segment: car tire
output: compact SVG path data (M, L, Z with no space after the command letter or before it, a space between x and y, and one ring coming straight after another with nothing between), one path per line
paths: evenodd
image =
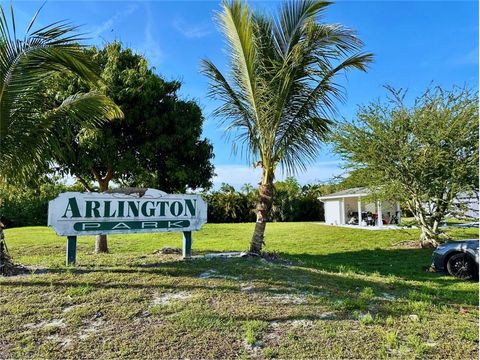
M465 280L472 280L478 277L476 265L471 257L463 253L458 253L460 254L455 254L448 259L447 264L447 270L449 274L458 278Z

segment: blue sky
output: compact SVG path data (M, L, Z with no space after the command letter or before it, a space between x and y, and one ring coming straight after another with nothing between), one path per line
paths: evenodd
M478 1L339 1L328 9L322 21L330 23L340 23L356 30L359 36L365 43L365 50L374 53L375 59L368 73L350 73L340 81L347 89L347 101L343 104L338 104L339 116L349 119L354 116L357 106L385 96L383 85L391 85L397 88L408 88L410 97L418 95L431 83L442 86L465 85L478 89ZM65 19L81 26L81 30L89 35L88 43L98 45L114 40L120 40L126 45L145 55L158 74L168 79L177 79L183 82L181 93L184 97L193 98L202 106L205 115L204 134L214 145L216 172L215 183L228 182L238 187L245 182L257 183L260 174L253 170L240 155L231 154L231 145L223 135L223 130L210 115L215 104L206 97L207 81L199 72L199 61L207 56L224 70L226 63L223 39L214 22L214 12L220 9L219 1L120 1L48 1L44 7L39 18L39 25ZM321 151L315 163L310 166L306 172L297 176L301 183L323 181L343 172L337 159L326 146ZM42 2L14 1L14 7L17 18L17 28L28 22ZM273 11L281 3L274 1L262 2L250 1L252 6L268 13ZM0 1L5 6L11 2ZM284 177L279 173L276 178Z

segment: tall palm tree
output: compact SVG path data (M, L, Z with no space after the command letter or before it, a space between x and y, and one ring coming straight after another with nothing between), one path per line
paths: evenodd
M334 81L337 75L350 69L366 70L366 66L372 59L372 54L360 53L363 44L352 30L338 24L322 24L317 19L331 2L310 0L285 2L275 17L269 17L253 12L246 3L235 0L223 2L222 9L217 18L228 44L229 64L229 76L224 75L210 60L202 60L202 71L210 80L209 95L222 103L213 113L227 123L227 132L232 133L240 145L234 143L234 150L240 146L245 152L252 165L262 167L262 177L259 186L259 196L256 207L257 219L249 251L258 254L262 249L266 224L271 209L274 192L273 181L278 165L289 174L305 169L306 165L315 159L319 146L325 138L335 110L335 100L343 100L343 88Z
M73 34L77 27L64 22L58 22L33 30L39 11L35 14L22 37L17 36L17 28L12 5L10 8L11 20L7 22L7 16L2 6L0 6L0 175L5 178L25 180L32 176L32 172L36 167L45 165L47 153L59 146L56 140L62 134L58 134L56 124L66 118L81 122L87 126L93 126L104 121L122 117L122 112L109 98L96 91L76 94L65 99L61 104L54 106L48 101L43 84L55 74L71 72L92 84L92 88L100 89L102 83L78 44L82 39Z

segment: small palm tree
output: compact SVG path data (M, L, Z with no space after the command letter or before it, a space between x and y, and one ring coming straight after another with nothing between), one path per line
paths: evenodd
M58 133L56 124L67 118L76 121L80 121L87 126L92 125L123 116L121 110L107 97L96 91L76 94L66 99L58 106L53 106L45 94L45 88L41 86L56 73L71 72L88 81L93 87L100 88L100 79L90 65L78 43L82 39L72 34L77 28L67 23L59 22L45 26L37 30L32 30L39 12L37 12L27 27L24 37L18 37L13 7L9 7L12 21L8 22L4 9L0 5L0 174L5 178L26 180L32 176L32 171L39 166L45 165L48 152L56 150Z
M213 113L227 123L227 131L232 132L252 163L262 168L262 177L259 186L259 196L256 207L257 219L250 247L250 252L260 254L264 241L264 233L268 217L271 210L274 192L273 181L278 165L288 173L294 173L316 158L318 149L328 131L335 108L335 100L343 100L342 88L334 82L336 75L350 69L366 70L366 66L372 59L372 54L360 53L363 44L352 31L338 24L322 24L316 20L330 3L325 1L292 1L284 3L277 16L273 18L252 12L247 4L236 0L222 3L222 10L218 15L218 22L227 40L228 46L230 76L226 76L209 60L202 60L202 71L210 80L210 96L222 103ZM234 143L234 151L239 146Z

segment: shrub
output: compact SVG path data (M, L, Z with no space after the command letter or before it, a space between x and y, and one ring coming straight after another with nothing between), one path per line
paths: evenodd
M0 211L4 224L8 227L35 226L43 226L47 225L48 211L48 202L58 196L61 192L70 191L81 191L80 186L68 186L64 184L58 184L53 181L44 183L35 188L24 187L9 185L4 183L0 183Z
M284 181L275 182L275 189L274 198L271 215L271 221L285 222L304 221L324 221L323 205L318 199L319 193L317 187L308 185L302 188L294 178L288 178ZM215 223L227 223L254 222L256 218L254 211L258 194L257 190L252 187L247 185L243 186L241 191L236 191L233 186L223 183L219 190L210 192L203 195L208 204L208 222Z

